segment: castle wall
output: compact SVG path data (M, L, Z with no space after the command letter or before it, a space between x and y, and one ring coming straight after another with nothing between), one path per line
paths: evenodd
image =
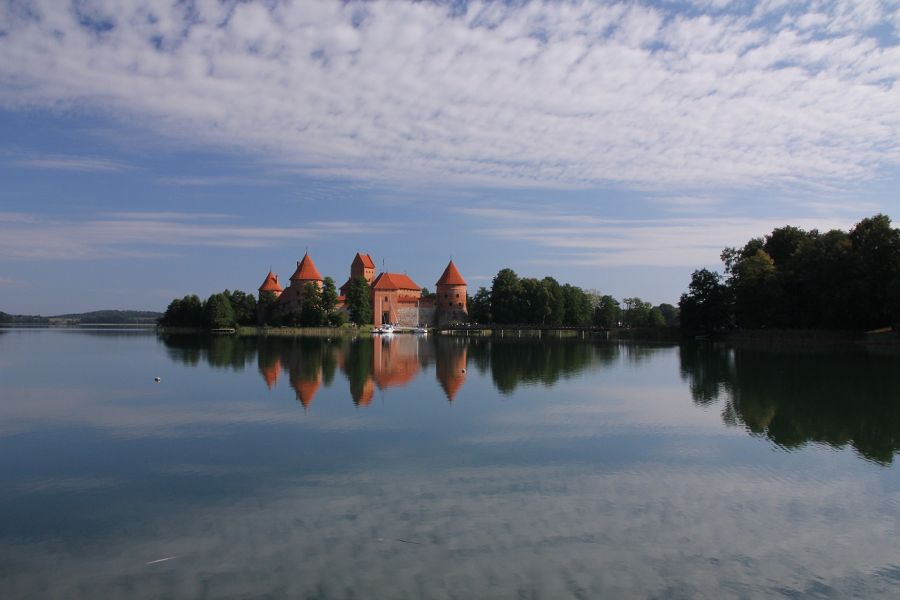
M435 311L434 307L419 307L417 316L417 310L415 306L411 306L403 305L397 311L397 316L400 325L406 327L414 327L420 323L429 325L434 323Z

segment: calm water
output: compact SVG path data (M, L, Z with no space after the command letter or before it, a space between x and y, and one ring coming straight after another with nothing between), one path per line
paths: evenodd
M558 598L897 597L900 593L900 480L895 462L900 443L900 357L863 351L772 352L700 347L621 345L574 340L506 341L455 338L334 341L312 339L158 338L152 332L0 331L0 598L298 597L303 598Z

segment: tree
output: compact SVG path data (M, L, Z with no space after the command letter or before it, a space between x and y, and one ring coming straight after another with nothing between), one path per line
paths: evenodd
M491 312L497 324L512 324L518 322L520 315L520 305L523 299L523 292L522 285L517 275L512 269L504 268L499 271L492 281L491 298Z
M235 326L235 314L230 301L229 296L225 293L218 293L210 296L207 300L204 306L205 323L208 328L213 329L218 329L231 328Z
M808 235L804 230L791 226L783 226L785 227L775 229L766 237L762 248L772 259L775 264L780 267L788 262L797 250L802 242ZM754 244L754 246L746 248L748 252L752 249L755 254L755 240L751 240L750 244Z
M622 311L622 319L623 323L626 327L637 328L660 328L665 326L665 319L659 308L655 308L648 302L646 302L637 297L626 298L622 301L626 308Z
M476 323L484 324L493 322L491 311L491 294L489 290L483 286L479 288L474 297L468 300L469 319Z
M270 291L263 291L260 295L260 299L257 308L258 315L257 319L259 324L265 324L274 325L274 321L277 298L274 292Z
M322 308L325 313L329 314L333 312L337 304L337 298L338 296L334 280L330 277L325 277L323 281L323 287L321 291Z
M558 282L554 278L547 276L542 280L542 284L547 290L549 298L549 313L546 319L546 325L557 326L562 325L565 320L566 314L566 302L562 288Z
M176 299L172 300L160 321L162 325L171 326L196 327L201 327L205 326L204 312L203 305L199 297L195 295L187 295L180 299Z
M619 302L615 298L610 295L602 295L599 299L593 313L593 323L595 327L610 328L618 327L621 311Z
M238 290L236 290L228 296L234 312L236 323L243 325L252 325L256 323L257 319L257 303L254 295Z
M900 274L900 230L891 227L891 219L885 215L879 214L875 216L864 219L850 230L849 235L858 268L857 297L860 326L865 329L880 327L890 323L892 314L891 305L897 303L889 297L889 291Z
M759 249L751 256L741 258L731 269L732 275L729 282L734 293L734 306L736 325L745 328L759 328L773 325L776 311L780 303L780 290L775 263L764 249Z
M584 327L590 325L592 316L592 307L590 297L579 287L568 284L564 284L561 289L565 308L565 312L562 324L567 326L580 327Z
M350 320L357 325L361 325L368 324L373 322L372 308L369 283L363 277L357 276L352 279L348 287L347 296L345 301L350 313Z
M315 327L324 325L326 321L326 313L324 309L322 291L316 283L312 282L307 282L303 288L302 300L299 318L300 325L310 327Z
M539 280L532 278L524 278L520 280L522 291L523 304L520 308L520 313L517 321L522 323L543 325L550 314L550 295L547 288Z
M719 273L705 269L701 269L693 272L688 292L682 295L679 301L679 306L682 327L691 330L700 330L709 332L721 329L730 325L732 318L731 291L723 282Z
M674 328L679 326L680 322L679 315L677 307L667 303L662 303L657 307L663 317L666 327L670 327Z

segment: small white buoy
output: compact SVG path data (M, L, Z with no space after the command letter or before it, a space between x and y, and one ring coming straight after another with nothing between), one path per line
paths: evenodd
M154 380L156 383L160 383L161 382L161 378L158 376L154 378Z

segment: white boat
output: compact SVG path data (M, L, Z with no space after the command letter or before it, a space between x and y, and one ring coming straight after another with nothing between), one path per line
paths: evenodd
M373 329L373 333L380 334L394 334L394 328L392 324L387 323Z

